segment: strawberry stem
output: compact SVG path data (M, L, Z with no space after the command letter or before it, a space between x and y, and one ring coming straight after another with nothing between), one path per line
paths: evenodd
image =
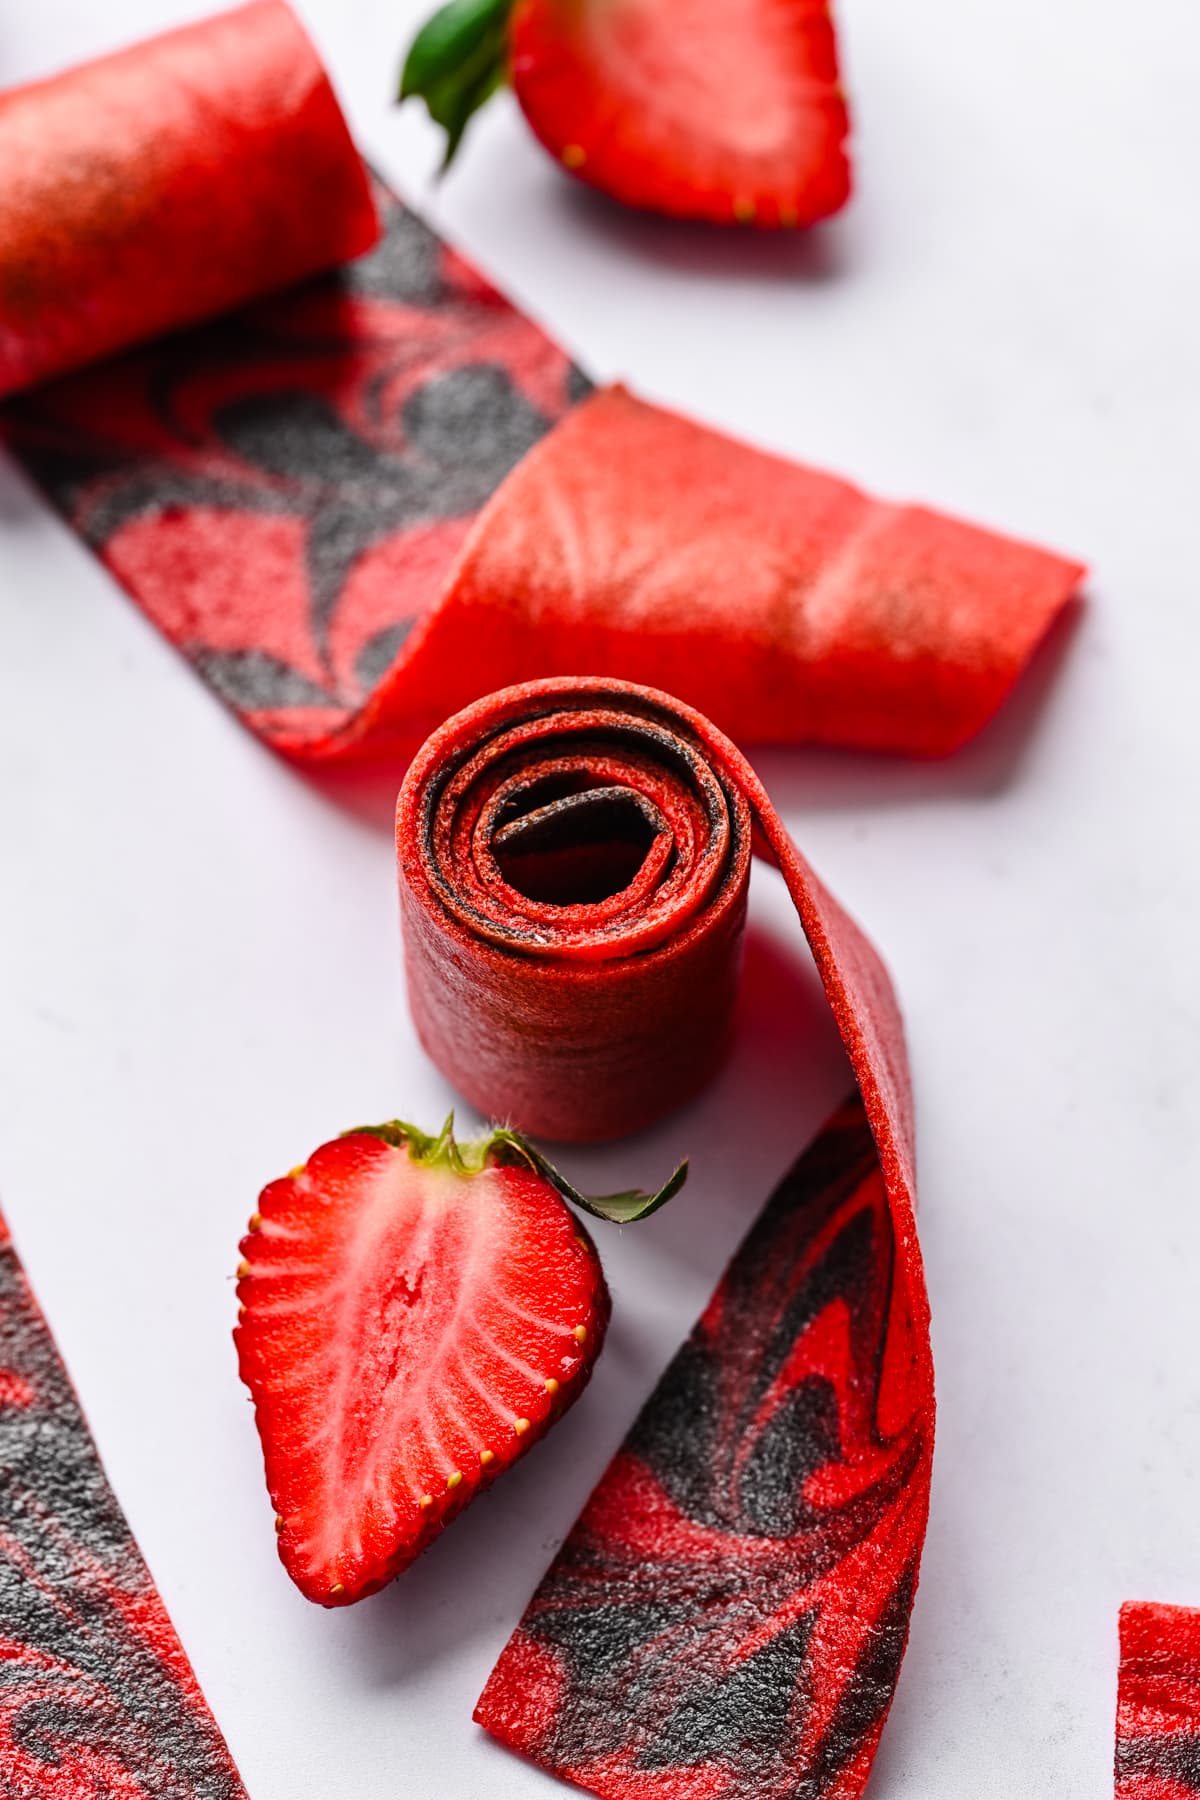
M405 1150L413 1161L424 1166L445 1165L464 1177L480 1173L490 1163L496 1166L527 1166L549 1183L571 1205L595 1217L614 1223L630 1223L648 1216L679 1192L688 1177L688 1161L682 1161L663 1185L654 1193L633 1189L601 1196L589 1196L576 1189L526 1137L507 1128L495 1127L486 1138L460 1145L453 1134L454 1116L452 1111L435 1137L399 1120L380 1125L356 1128Z
M487 1151L493 1161L502 1164L523 1161L552 1184L567 1202L595 1217L615 1223L629 1223L646 1217L670 1200L685 1184L688 1173L688 1160L681 1162L663 1185L654 1194L635 1189L600 1196L588 1196L577 1190L523 1135L498 1127L487 1142Z
M505 80L508 60L508 23L514 0L449 0L422 27L411 44L402 71L398 97L400 102L415 97L423 100L432 119L446 130L446 146L440 172L448 169L470 120Z

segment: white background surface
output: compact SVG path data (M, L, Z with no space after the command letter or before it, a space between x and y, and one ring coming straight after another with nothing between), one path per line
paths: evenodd
M418 1L310 0L301 7L333 69L361 140L405 192L588 365L764 444L1081 554L1095 569L1082 618L1058 635L1003 718L952 764L930 767L807 753L763 755L759 764L802 845L888 955L910 1020L941 1415L933 1514L909 1654L871 1788L872 1800L1091 1800L1110 1793L1117 1604L1131 1596L1200 1604L1200 1384L1197 1323L1200 1011L1196 536L1200 14L1186 1L841 0L845 72L855 111L859 196L842 219L807 239L716 238L624 217L568 187L502 100L476 130L453 178L431 190L432 132L387 102ZM760 874L745 1018L734 1066L702 1103L637 1143L563 1158L581 1184L654 1179L686 1148L695 1176L675 1209L636 1233L603 1234L618 1316L590 1393L551 1438L386 1595L338 1615L309 1607L277 1565L256 1439L229 1345L236 1241L259 1187L343 1126L398 1112L433 1125L452 1098L413 1043L399 973L387 794L298 777L244 735L12 469L0 483L0 1194L123 1503L255 1800L439 1800L446 1794L528 1800L560 1791L470 1724L472 1703L529 1591L752 1214L843 1084L785 906ZM190 14L186 0L35 0L0 21L0 83L17 82Z

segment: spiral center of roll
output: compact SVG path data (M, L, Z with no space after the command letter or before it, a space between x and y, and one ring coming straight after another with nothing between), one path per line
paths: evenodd
M502 697L499 712L483 701L448 723L411 767L399 800L398 839L406 880L419 881L448 923L458 952L484 943L544 966L569 962L617 964L626 957L663 955L691 934L722 933L722 919L743 914L750 853L750 810L718 759L710 759L690 722L652 693L587 679L566 684L534 684Z
M506 882L529 900L561 906L596 905L627 889L637 875L662 829L661 818L636 791L617 785L588 786L572 783L567 792L537 792L552 785L544 782L505 809L513 814L501 824L492 841L493 854Z

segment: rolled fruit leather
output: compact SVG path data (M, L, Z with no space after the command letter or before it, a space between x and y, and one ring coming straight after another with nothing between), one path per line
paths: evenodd
M293 15L279 0L255 1L0 96L0 396L103 358L116 350L217 314L355 256L375 243L378 225L366 175L316 51Z
M612 387L596 393L563 352L377 182L386 235L373 252L280 294L282 284L365 249L375 229L367 182L314 51L280 0L255 3L0 99L0 170L22 172L0 186L0 391L36 381L135 341L156 340L8 401L0 427L16 455L136 601L254 732L302 762L403 760L448 713L503 683L585 668L675 690L742 741L818 742L918 754L947 753L992 716L1080 580L1080 564L920 507L880 503L838 478L762 453ZM214 323L158 340L154 334L246 300L252 303Z
M781 870L848 1053L858 1092L810 1148L765 1211L563 1548L491 1678L476 1715L492 1732L561 1775L612 1799L857 1797L867 1777L907 1640L928 1508L934 1413L928 1306L916 1226L911 1094L902 1024L888 975L873 948L797 851L748 762L708 720L664 693L587 676L519 685L475 703L436 732L411 764L397 803L397 846L410 1002L423 1043L451 1080L483 1111L543 1135L585 1141L643 1127L704 1084L726 1047L753 848Z

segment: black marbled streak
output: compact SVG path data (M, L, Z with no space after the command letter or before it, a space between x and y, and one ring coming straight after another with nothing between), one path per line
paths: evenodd
M664 1721L654 1742L640 1751L637 1765L651 1771L720 1759L733 1743L738 1745L742 1762L778 1762L779 1747L787 1741L790 1718L802 1678L815 1615L807 1613L737 1665L723 1678L699 1680Z
M443 277L443 247L435 233L376 178L373 184L383 232L377 245L366 255L345 266L332 278L344 284L346 291L407 304L421 310L449 303L453 294Z
M6 1800L40 1800L54 1770L61 1774L80 1755L88 1759L79 1792L98 1796L135 1791L146 1800L246 1800L226 1746L192 1679L185 1684L161 1653L173 1641L170 1624L108 1482L55 1345L29 1291L11 1243L0 1244L0 1639L0 1795ZM159 1641L138 1629L143 1620Z
M638 1770L662 1778L677 1770L681 1793L692 1793L696 1770L710 1770L714 1793L765 1800L826 1800L857 1792L863 1755L874 1743L891 1702L907 1636L920 1544L895 1561L889 1544L926 1448L922 1432L901 1425L889 1439L878 1424L879 1392L888 1340L895 1246L876 1151L859 1100L848 1104L783 1180L732 1262L708 1312L676 1355L633 1426L617 1458L538 1589L512 1643L481 1702L480 1719L546 1766L604 1794L637 1792ZM809 1655L822 1618L821 1583L870 1545L876 1598L870 1626L845 1639L859 1645L818 1707L810 1681ZM838 1388L825 1374L793 1370L797 1347L822 1320L842 1320L849 1356L841 1375L859 1418L877 1422L847 1444ZM871 1458L875 1476L857 1475L840 1501L807 1498L809 1478ZM549 1652L561 1672L542 1693L523 1693L523 1642ZM819 1665L828 1683L828 1646Z
M1200 1795L1200 1736L1184 1733L1126 1737L1118 1741L1116 1752L1116 1772L1118 1779L1126 1780L1144 1776L1172 1780L1188 1790Z
M220 652L196 645L188 647L188 654L198 670L221 698L234 707L245 710L330 704L332 693L312 682L286 663L259 650Z
M193 637L184 648L224 700L243 713L295 706L357 707L387 673L413 622L408 616L380 625L350 654L351 689L337 679L329 644L347 582L359 560L385 538L444 521L470 520L556 420L533 407L501 364L476 358L470 340L513 314L504 298L453 258L428 227L376 181L384 236L367 256L289 292L117 359L102 371L104 382L143 395L163 436L157 449L137 432L123 440L120 413L107 399L92 406L86 444L54 423L53 396L90 374L47 387L48 412L37 392L8 401L0 424L36 481L99 554L125 526L195 509L296 518L304 524L312 654L328 680L325 687L249 645L232 654ZM383 352L386 364L366 384L364 429L339 411L326 386L329 368L353 356L362 344ZM369 299L392 309L391 325L377 343L346 322L341 297ZM562 358L563 411L590 392L589 379ZM431 368L396 408L386 397L393 377ZM422 312L451 328L432 353L420 331ZM398 307L414 309L411 345L397 329ZM205 421L198 397L210 387L223 396Z

